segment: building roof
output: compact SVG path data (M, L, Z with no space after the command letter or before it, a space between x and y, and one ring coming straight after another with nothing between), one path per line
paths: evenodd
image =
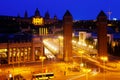
M72 16L70 12L68 11L70 10L67 10L64 15L65 16Z
M103 12L105 11L102 11L98 14L97 19L98 20L102 21L107 20L107 15Z
M105 16L107 15L103 12L105 11L101 11L98 15L98 17L101 16Z

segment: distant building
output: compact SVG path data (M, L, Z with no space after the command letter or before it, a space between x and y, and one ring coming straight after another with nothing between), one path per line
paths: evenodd
M42 39L45 37L49 37L61 34L61 32L65 39L64 41L65 45L64 52L65 50L64 59L65 61L70 60L71 55L72 57L72 53L71 51L72 49L70 45L73 45L70 43L72 42L68 43L68 40L71 41L73 36L72 35L74 32L74 36L78 37L79 35L79 41L85 42L84 41L85 39L89 37L93 37L95 41L96 46L98 41L97 39L98 35L97 34L97 24L96 26L97 20L80 20L76 21L72 20L72 15L67 11L64 16L64 18L63 20L59 20L56 15L52 18L51 18L49 13L47 10L44 16L41 16L38 8L36 8L34 15L29 17L27 11L25 11L24 16L24 17L19 16L21 15L15 16L0 16L0 57L3 61L4 63L4 59L9 63L7 64L19 63L32 61L36 61L40 58L38 57L43 54L43 46ZM115 50L119 49L120 44L120 20L107 20L107 25L106 23L107 29L107 30L105 34L107 33L107 42L109 42L109 49L112 50L110 53L114 54L115 53L119 54L119 50L116 53L115 51ZM101 28L101 33L103 32ZM63 30L65 33L63 35ZM105 50L104 50L105 52L107 51ZM102 39L104 39L103 37ZM69 44L69 46L67 45ZM114 51L114 53L112 52Z

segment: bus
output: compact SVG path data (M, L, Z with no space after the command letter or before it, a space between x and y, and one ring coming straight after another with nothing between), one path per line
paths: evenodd
M54 78L54 73L39 73L37 74L33 74L32 76L32 80L48 80Z

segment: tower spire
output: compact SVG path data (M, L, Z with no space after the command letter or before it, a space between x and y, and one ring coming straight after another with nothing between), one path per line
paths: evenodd
M97 24L96 22L97 26L97 30L98 44L98 55L99 57L103 57L103 56L107 57L107 16L106 15L102 10L97 17Z
M67 10L63 17L63 28L64 34L63 32L64 39L64 43L63 41L64 45L64 49L63 47L64 53L63 57L64 61L71 61L72 59L72 54L73 56L72 51L72 42L71 44L72 40L72 30L73 22L73 18L70 12Z

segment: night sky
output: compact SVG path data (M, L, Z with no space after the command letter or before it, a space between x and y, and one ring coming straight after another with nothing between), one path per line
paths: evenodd
M73 16L73 19L76 20L81 20L94 19L92 20L96 19L96 17L101 10L102 10L107 14L108 11L112 11L111 18L111 19L115 17L118 19L120 19L120 0L0 0L0 15L17 16L19 13L22 18L24 16L24 12L26 11L28 12L28 16L33 16L36 9L37 8L39 9L40 13L41 16L45 16L44 15L47 10L49 12L51 17L55 16L56 14L59 19L62 19L63 16L67 9L68 10L69 10Z

